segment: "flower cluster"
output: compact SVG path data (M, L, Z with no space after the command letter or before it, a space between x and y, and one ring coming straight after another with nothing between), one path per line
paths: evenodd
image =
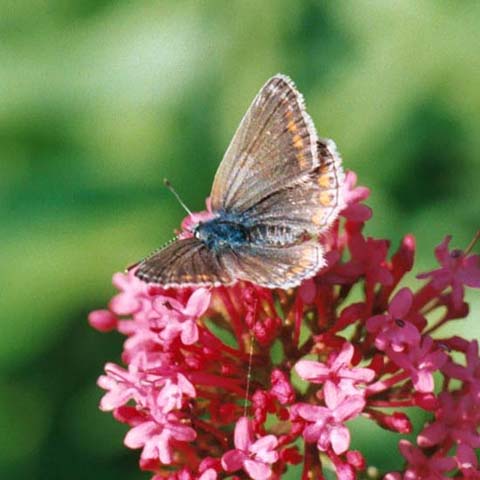
M388 257L389 241L364 236L363 229L372 212L363 202L370 191L357 185L354 173L348 172L344 186L345 207L338 220L321 241L326 247L327 267L294 290L269 290L243 281L229 287L168 289L142 283L132 272L115 274L113 281L119 292L110 302L109 309L91 312L89 319L92 326L101 331L116 330L126 336L122 358L124 366L108 363L97 384L106 391L99 407L131 427L124 440L127 447L141 449L140 468L153 472L155 480L280 479L295 465L303 479L323 479L327 468L335 469L338 479L353 480L367 467L363 454L350 448L351 436L348 421L360 416L400 435L413 431L408 406L428 411L431 420L419 433L414 444L399 438L399 450L404 459L403 471L386 473L386 479L480 478L480 470L475 452L480 446L480 360L477 340L439 336L439 330L445 323L467 316L469 308L464 301L465 287L480 288L480 257L469 252L451 249L449 236L434 250L440 268L417 276L423 281L416 292L400 284L405 274L413 268L415 244L413 236L406 236L394 254Z

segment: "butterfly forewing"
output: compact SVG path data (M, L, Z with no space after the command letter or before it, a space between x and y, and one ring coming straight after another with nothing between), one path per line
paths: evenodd
M137 277L149 283L158 283L166 288L175 286L228 284L234 281L220 261L214 251L208 249L205 244L194 238L179 239L140 262L135 273Z
M211 195L212 207L214 211L223 211L240 213L258 204L261 200L283 188L300 184L308 178L309 173L318 167L317 136L314 126L304 107L302 96L296 89L291 80L281 74L270 79L262 88L247 111L226 152L215 177Z

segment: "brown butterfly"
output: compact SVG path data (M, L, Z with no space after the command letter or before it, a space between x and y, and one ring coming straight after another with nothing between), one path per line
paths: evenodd
M193 238L179 239L141 261L135 273L142 281L172 287L229 284L239 280L245 280L269 288L287 288L297 286L302 280L314 276L325 264L324 251L317 238L335 220L342 205L340 192L343 179L341 161L333 141L319 139L312 121L305 109L303 98L289 78L279 74L268 80L254 99L241 122L227 150L215 176L211 193L212 219L198 224L192 229Z

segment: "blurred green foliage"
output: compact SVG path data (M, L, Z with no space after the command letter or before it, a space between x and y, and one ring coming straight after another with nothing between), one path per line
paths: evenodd
M104 306L113 293L110 276L169 239L184 214L161 183L168 176L193 210L202 210L217 164L250 101L268 77L280 71L291 76L305 95L309 110L321 135L336 140L347 168L357 171L360 183L373 188L370 203L375 213L366 233L392 239L394 247L407 231L417 235L419 268L433 267L433 248L448 233L454 234L454 245L464 247L479 226L480 194L480 3L472 1L424 0L384 1L221 1L5 0L0 3L0 262L1 266L0 405L0 477L7 479L148 479L137 468L138 454L122 447L123 427L96 409L101 394L94 384L106 360L119 360L121 337L94 332L85 324L88 311ZM393 434L357 423L354 446L366 452L370 461L380 468L400 467ZM470 338L479 334L478 324L458 322L456 328ZM480 300L471 295L473 317L480 311Z

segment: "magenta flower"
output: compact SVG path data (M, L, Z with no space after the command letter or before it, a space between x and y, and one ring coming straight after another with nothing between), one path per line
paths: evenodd
M451 236L446 236L442 243L435 248L435 255L441 266L441 268L425 273L416 276L420 279L430 278L432 287L438 291L442 291L449 286L452 288L452 296L453 302L456 307L460 307L463 301L464 291L464 286L480 288L480 255L464 255L462 251L456 250L449 251L449 244L451 240Z
M127 434L124 441L125 445L130 448L143 448L141 456L142 460L158 459L162 463L167 465L172 462L172 451L171 442L175 440L179 442L192 442L196 437L196 432L190 427L183 425L177 415L171 413L162 417L158 417L154 420L147 420L132 428Z
M104 411L110 411L125 404L130 400L134 400L139 404L144 403L145 397L145 393L138 389L139 379L137 373L131 373L112 363L108 363L105 367L106 375L100 376L97 383L102 388L109 391L102 398L100 404L100 409Z
M88 317L89 324L94 328L102 332L107 332L112 330L116 328L118 323L118 319L112 312L108 310L103 309L101 310L96 310L91 312Z
M109 305L110 310L117 315L128 315L142 310L143 304L143 298L148 289L147 285L142 282L131 271L126 274L118 273L113 276L113 285L119 289L120 293L113 297Z
M410 346L418 345L420 341L420 333L415 323L420 324L424 326L423 318L414 312L409 316L413 302L413 295L409 288L403 288L394 296L389 305L387 314L376 315L368 319L366 326L368 331L375 335L375 346L380 350L385 351L389 348L395 352L401 352ZM408 319L415 316L411 321Z
M368 383L373 380L375 373L372 369L366 368L355 368L350 365L354 354L354 348L351 343L345 342L339 354L331 352L326 364L320 362L305 360L298 361L294 368L301 378L314 383L324 383L324 390L331 390L330 396L335 395L339 397L351 395L359 394L355 386L361 383Z
M267 480L271 475L271 464L275 463L278 458L278 454L275 450L278 444L277 438L273 435L268 435L255 440L253 429L249 420L245 417L241 417L237 422L235 428L234 442L236 449L227 451L223 456L221 461L223 467L228 473L242 469L254 480Z
M330 395L328 391L325 394L325 401L326 407L308 404L297 404L293 411L294 415L306 420L307 424L303 431L303 436L307 442L316 442L319 450L325 452L331 449L338 455L347 452L350 444L350 432L343 423L354 418L364 409L366 403L363 397L359 395L352 395L344 398L338 402L338 397Z
M420 392L432 392L434 389L434 382L433 373L437 371L444 365L447 360L447 354L435 345L431 337L425 336L418 347L408 349L408 351L396 352L393 351L389 353L389 358L395 362L400 367L410 374L415 389Z
M97 384L105 391L99 407L130 428L124 440L126 447L142 449L139 468L152 472L152 480L280 479L289 475L294 467L301 469L301 478L322 479L332 467L340 480L356 480L368 466L362 452L350 448L353 434L348 422L358 416L398 435L412 432L411 411L424 410L430 421L421 427L415 445L400 440L400 449L407 463L401 472L387 472L386 479L480 478L480 470L474 454L480 447L480 358L477 341L438 333L441 326L468 315L469 307L462 297L465 286L480 287L478 256L448 249L449 237L435 250L442 268L418 277L428 279L417 291L404 286L404 275L414 268L415 239L407 234L391 257L388 240L364 237L363 230L372 212L364 203L370 191L356 185L356 175L349 171L343 187L345 209L322 239L327 266L296 289L271 290L244 282L212 288L164 288L143 283L135 277L134 270L114 275L113 282L118 291L107 308L90 313L89 324L101 332L117 331L125 337L120 365L108 362ZM188 236L196 223L212 216L208 211L186 217L180 236ZM296 382L295 371L305 382Z
M365 222L372 216L372 212L370 208L360 202L368 198L370 191L368 188L360 186L356 186L357 180L357 175L352 171L347 171L345 177L343 192L343 198L346 206L341 213L344 217L355 222Z
M478 469L478 459L475 450L471 447L463 444L458 447L456 454L456 458L458 466L465 478L476 479L478 480L480 477L480 472Z
M188 345L195 343L198 339L199 334L196 319L202 316L208 308L211 298L211 294L208 289L200 288L193 292L185 306L180 302L173 298L167 298L158 297L153 300L153 307L159 316L156 320L156 327L160 330L159 335L162 340L169 342L179 336L183 344Z
M403 478L406 480L433 480L447 478L444 474L456 467L455 458L449 457L431 455L424 453L406 440L400 440L399 445L400 452L407 459L407 468Z
M451 359L444 365L443 370L446 375L452 378L455 378L460 380L470 387L473 396L477 398L480 402L480 361L478 340L470 341L465 353L466 359L466 364L465 366L457 364Z
M437 445L458 443L460 445L464 445L475 449L480 448L480 435L478 431L478 423L480 420L480 415L477 402L473 397L468 395L462 396L454 396L447 392L442 392L438 399L439 403L438 407L435 411L435 420L427 425L419 435L417 441L419 446L428 448Z

